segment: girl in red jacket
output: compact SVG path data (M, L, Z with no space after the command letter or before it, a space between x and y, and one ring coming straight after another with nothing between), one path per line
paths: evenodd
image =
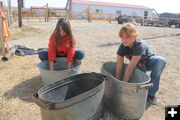
M50 71L53 71L54 62L56 61L56 57L66 57L67 59L68 65L68 69L72 68L72 66L74 59L82 60L84 56L84 52L81 50L76 50L75 52L75 44L76 42L72 34L71 27L70 28L70 23L67 19L61 18L60 18L57 23L56 27L50 38L49 43L48 51L43 51L39 52L39 57L43 62L43 60L47 60L49 61L49 65Z

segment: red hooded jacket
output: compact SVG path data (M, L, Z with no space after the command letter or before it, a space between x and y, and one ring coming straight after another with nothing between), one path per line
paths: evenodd
M67 57L67 61L69 62L73 62L74 61L75 49L75 41L76 43L75 39L71 40L73 41L72 44L72 48L70 45L70 38L67 36L63 37L62 42L62 44L59 44L57 47L55 39L55 33L53 33L50 38L49 42L48 53L48 60L51 61L56 61L56 57L59 56L65 56Z

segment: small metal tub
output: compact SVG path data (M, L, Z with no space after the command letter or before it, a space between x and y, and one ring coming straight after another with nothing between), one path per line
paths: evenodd
M72 68L71 69L67 69L67 62L66 57L59 57L61 58L57 58L55 63L54 66L54 71L51 72L49 69L49 64L47 60L43 61L41 61L38 65L38 69L39 67L41 77L44 85L47 85L63 79L69 77L73 75L78 74L80 73L81 63L81 61L77 60L75 60L75 61Z
M40 106L42 115L42 120L98 120L103 114L104 109L103 108L103 99L105 83L105 76L101 74L95 73L84 73L82 74L78 74L67 78L48 85L43 87L34 95L33 96L33 100L36 104Z
M114 77L115 75L116 66L116 62L106 62L101 65L101 73L107 76L105 87L105 93L104 98L105 104L109 110L119 117L123 119L137 119L141 118L144 113L146 107L146 103L148 90L153 84L148 82L150 82L150 77L143 72L137 69L134 70L132 74L128 83L122 81L118 80ZM127 67L127 64L125 64L124 63L123 68L121 75L121 80L123 79L124 74Z

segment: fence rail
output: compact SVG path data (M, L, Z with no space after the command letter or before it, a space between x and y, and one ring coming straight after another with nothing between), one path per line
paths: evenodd
M39 19L39 21L42 21L42 19L46 19L51 20L58 19L60 17L67 17L69 14L69 18L73 20L85 20L89 21L96 20L111 21L116 21L119 15L119 14L100 13L91 13L88 9L80 12L77 12L71 11L68 13L64 10L58 11L50 9L46 9L42 10L43 9L39 9L37 10L22 10L22 19L27 19L27 21L31 20L32 19ZM158 24L162 24L166 25L170 23L168 22L173 20L176 21L180 21L180 18L175 18L159 17L155 17L137 16L131 16L123 15L121 16L127 19L135 19L135 21L141 23L142 25L142 21L146 24L152 24L150 25ZM15 10L13 13L14 20L17 20L18 13L19 12Z
M47 13L47 10L22 10L22 17L27 17L25 16L32 17L37 17L41 16L45 17ZM56 17L67 16L67 12L65 11L61 11L49 10L49 14L51 18L51 16ZM107 18L107 16L112 16L110 17L114 18L119 16L119 14L115 14L103 13L88 13L92 16L101 16L103 17L104 15L104 18ZM85 11L79 12L72 12L72 11L70 12L71 16L71 18L73 18L79 16L84 16L84 17L88 15L86 14L88 14L86 10ZM146 17L146 19L144 20L153 20L157 19L168 20L180 20L180 18L175 18L159 17ZM145 17L146 16L131 16L123 15L121 16L132 17L136 17L144 19ZM13 13L13 17L16 17L18 15L18 11L16 10L14 10Z

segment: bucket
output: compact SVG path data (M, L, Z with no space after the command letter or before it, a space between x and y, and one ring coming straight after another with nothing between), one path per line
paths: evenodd
M75 60L75 61L72 68L71 69L67 69L67 64L66 57L59 57L61 58L57 58L55 63L54 66L54 71L51 72L49 68L49 64L48 60L42 61L38 64L38 69L39 67L41 77L44 85L47 85L63 79L73 75L78 74L80 73L81 61L77 60Z
M122 81L118 80L114 77L115 75L116 66L116 62L106 62L101 65L101 73L107 76L106 81L105 88L105 92L104 99L106 107L112 112L119 117L123 119L137 119L141 118L144 113L146 106L146 105L148 90L151 86L152 88L152 83L148 83L150 82L150 77L143 72L135 68L132 74L128 83ZM124 63L121 76L121 80L124 76L125 71L128 65Z
M101 74L95 73L84 73L82 74L78 74L67 78L48 85L43 87L34 95L32 100L41 107L42 120L99 120L100 117L102 117L104 109L103 108L103 99L105 84L105 76Z

